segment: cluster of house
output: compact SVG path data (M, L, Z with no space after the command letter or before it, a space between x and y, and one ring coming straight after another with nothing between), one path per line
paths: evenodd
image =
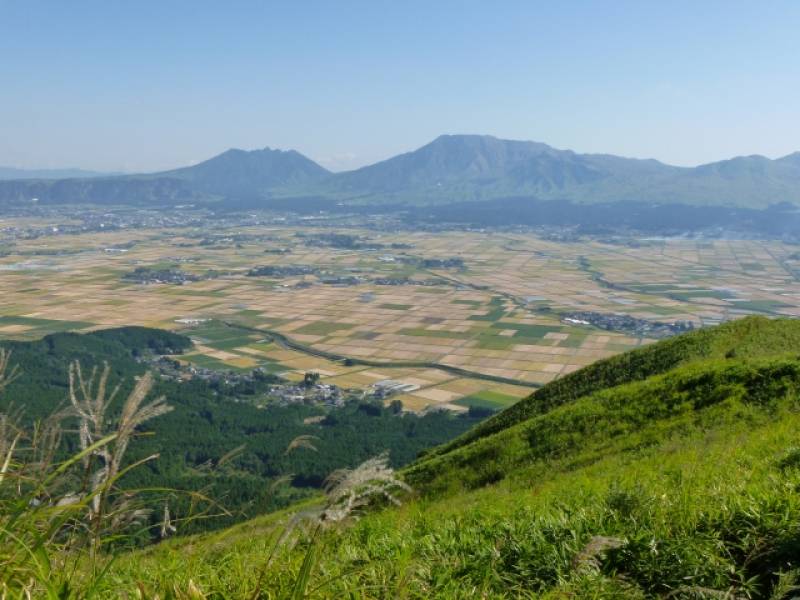
M396 394L405 393L409 393L419 389L418 385L390 379L386 379L377 382L372 385L370 391L373 397L377 399L383 399Z
M629 315L586 311L568 313L562 316L562 321L567 324L576 325L591 325L609 331L619 331L652 338L662 338L680 334L694 329L694 324L690 321L679 320L672 322L662 322L636 318Z
M124 281L141 284L164 284L183 285L184 283L198 281L204 278L187 272L177 268L154 268L142 266L137 268L123 276Z

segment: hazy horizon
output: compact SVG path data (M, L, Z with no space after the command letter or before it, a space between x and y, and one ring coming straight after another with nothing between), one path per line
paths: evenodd
M279 148L267 145L267 146L247 148L224 148L203 159L184 164L169 165L159 168L140 171L119 169L96 169L78 165L56 165L43 167L0 164L0 168L17 169L23 171L68 170L84 171L96 173L102 173L106 172L111 175L148 173L152 173L193 166L219 155L229 150L242 150L248 152L266 149L286 151L300 151L295 148ZM338 173L357 169L389 159L400 154L411 152L433 141L434 137L425 142L385 157L379 158L374 161L350 167L332 167L327 165L325 161L301 152L300 153L334 173ZM778 159L800 151L796 150L784 154L769 156L757 153L741 154L720 157L714 160L693 164L685 164L671 163L652 156L634 156L616 155L626 158L647 160L651 159L658 160L665 164L690 168L743 156L760 155L772 160ZM525 140L514 138L506 138L489 134L470 134L448 133L443 135L483 135L511 141L523 141L548 143L542 140ZM578 154L617 154L610 152L584 152L575 148L562 148L547 144L558 150L572 151Z
M241 1L229 6L191 2L114 5L93 1L74 6L52 2L0 3L0 52L14 59L0 63L5 94L0 97L0 116L5 128L0 143L0 166L29 169L79 168L96 171L152 172L196 164L229 148L251 149L269 147L296 150L334 171L358 168L422 146L443 133L482 133L508 139L532 140L581 153L607 153L689 167L752 153L775 158L800 150L800 72L794 63L800 52L800 4L776 1L766 9L744 2L675 3L668 6L588 3L553 7L513 1L496 7L474 2L413 3L307 3L290 6Z

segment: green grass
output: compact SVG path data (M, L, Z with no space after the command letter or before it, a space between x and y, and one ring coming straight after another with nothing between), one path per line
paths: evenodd
M215 321L211 321L189 329L185 333L196 339L205 345L220 350L232 350L244 346L248 346L261 337L256 334L223 324Z
M494 322L500 320L506 315L506 311L503 298L495 295L489 303L489 309L486 314L476 315L472 315L468 317L470 320L477 321L483 321Z
M475 300L460 299L456 299L451 302L454 304L459 304L469 306L475 308L482 306L483 302Z
M193 355L183 356L181 358L186 361L199 367L212 370L225 371L248 371L252 370L252 367L238 367L226 363L213 357L201 354L191 354Z
M487 408L494 410L499 410L507 407L516 402L518 398L510 395L492 391L482 391L456 400L453 404L470 407Z
M776 314L782 309L790 308L790 305L776 301L770 300L748 300L746 301L732 303L735 308L742 310L765 313Z
M247 345L258 339L258 336L248 335L250 336L238 335L233 335L233 336L226 338L211 340L206 345L219 350L228 351L237 349Z
M45 334L63 332L90 327L92 323L81 321L58 320L34 318L19 316L0 316L0 326L7 325L22 325L31 327L31 330L25 332L26 334L30 333L34 333L39 337Z
M420 328L406 328L399 331L398 334L402 335L439 338L460 339L468 339L474 336L474 333L470 332L465 332L442 330L435 330Z
M514 337L502 336L490 329L482 332L475 336L478 348L492 350L507 350L516 344L526 343Z
M585 341L588 336L585 334L570 334L567 338L558 342L558 345L562 347L579 348Z
M238 337L246 338L249 334L228 326L217 321L208 321L186 331L193 336L200 337L209 341L224 340L239 336Z
M751 413L750 405L765 405L786 398L796 400L800 382L800 362L794 359L766 359L757 361L735 361L713 360L678 368L662 375L601 390L543 413L446 453L424 460L409 468L409 481L430 490L450 489L454 487L480 487L489 472L495 477L505 477L536 461L568 459L579 462L592 455L600 448L620 452L651 444L680 431L700 427L704 421L723 421L732 414Z
M556 341L543 338L548 332L561 332L563 328L556 326L534 325L509 322L494 322L491 326L474 336L480 349L507 350L516 345L532 345L547 346L556 345ZM503 330L512 330L515 334L508 336L499 334ZM576 347L580 344L581 340L576 340ZM570 342L562 343L561 345L569 346Z
M800 484L796 455L800 418L792 402L775 401L768 411L749 404L732 405L698 419L693 427L669 427L624 451L597 445L593 449L538 459L497 481L495 472L485 470L485 481L471 490L408 502L405 506L371 514L348 529L328 531L318 542L317 560L308 585L324 598L363 597L453 598L478 597L613 598L710 597L708 590L767 599L783 571L789 571L800 549L800 497L795 491ZM106 583L112 590L134 590L138 580L149 590L188 589L190 580L210 598L245 598L254 590L256 567L264 562L270 538L287 515L274 515L213 535L175 541L119 559ZM270 573L264 597L288 597L308 544L301 534L296 550L283 550ZM580 561L594 539L612 539L620 546Z
M761 317L749 317L713 328L696 331L599 361L585 368L565 376L546 386L502 413L485 421L459 438L437 449L436 453L442 453L521 422L554 407L577 399L590 392L640 380L663 373L680 365L704 359L731 356L742 358L777 355L800 349L800 320L772 320Z

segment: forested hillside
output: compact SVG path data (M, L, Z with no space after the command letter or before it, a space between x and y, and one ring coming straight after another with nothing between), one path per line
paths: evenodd
M126 487L183 490L200 490L217 504L213 512L231 513L185 526L181 532L222 526L286 504L289 500L315 493L327 475L338 468L351 467L386 450L395 468L411 462L421 450L455 437L479 421L479 417L453 415L441 412L424 415L402 414L378 404L355 402L336 408L298 404L257 408L254 401L275 378L265 375L249 384L229 384L197 378L183 382L157 379L151 396L163 395L174 411L147 422L127 454L130 462L158 453L159 458L129 473L123 482ZM109 389L118 383L122 385L113 408L116 412L138 377L148 369L143 359L153 355L180 353L192 343L188 338L164 331L137 327L127 327L82 334L58 333L33 342L0 342L0 347L12 351L10 363L18 367L20 374L0 395L0 413L19 413L21 421L30 424L68 405L68 363L79 360L85 373L106 363L110 366ZM170 496L171 510L180 517L191 498L178 493ZM297 436L309 436L315 449L304 447L287 454L286 449ZM64 455L77 450L78 435L63 435ZM161 506L164 494L153 493L153 502ZM282 486L271 486L278 478L289 477ZM234 455L219 463L234 450Z

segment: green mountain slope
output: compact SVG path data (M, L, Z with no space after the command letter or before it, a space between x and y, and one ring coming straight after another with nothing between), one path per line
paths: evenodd
M657 443L666 436L725 417L728 410L735 405L764 407L796 394L800 380L800 364L795 357L790 359L710 360L680 367L644 380L593 391L572 402L550 409L491 435L481 437L459 448L417 463L408 470L407 479L417 488L428 493L480 487L508 476L518 476L520 469L530 469L533 463L566 461L576 465L608 452L620 452Z
M462 436L445 445L431 450L430 456L444 454L454 449L522 422L526 419L542 414L553 408L575 400L588 394L661 374L682 365L713 358L751 358L782 354L795 351L800 352L800 320L772 320L762 317L749 317L713 328L700 330L669 339L597 362L551 383L504 411L482 423Z
M301 534L297 545L283 548L258 576L270 547L268 539L283 530L288 515L277 514L216 535L172 541L150 551L121 557L107 581L109 589L133 589L137 580L150 592L195 588L208 597L288 597L306 572L311 597L406 598L791 598L800 577L796 562L800 547L800 329L795 321L752 318L670 340L576 373L570 385L548 385L503 418L503 424L461 439L460 443L430 454L403 472L416 491L401 507L371 512L350 527L330 529L312 540Z

